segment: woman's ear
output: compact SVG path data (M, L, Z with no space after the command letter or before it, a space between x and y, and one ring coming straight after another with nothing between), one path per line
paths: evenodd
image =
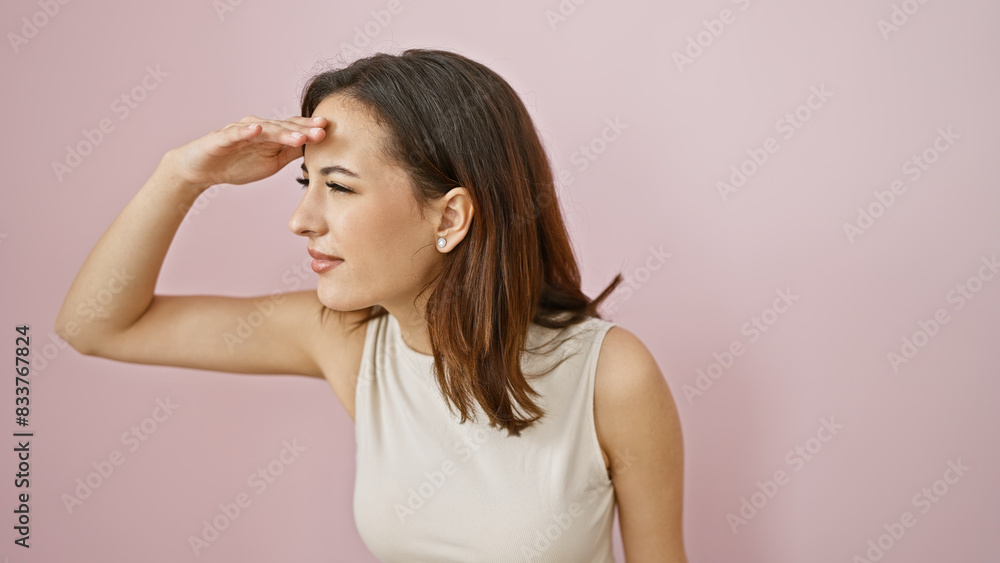
M471 225L474 210L471 198L467 190L462 187L455 187L437 201L438 208L440 217L436 233L437 239L437 248L442 252L448 252L464 239ZM440 243L443 238L445 243Z

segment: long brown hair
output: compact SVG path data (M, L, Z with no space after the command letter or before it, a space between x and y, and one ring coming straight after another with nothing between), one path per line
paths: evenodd
M501 76L483 65L458 54L442 50L409 49L398 55L379 53L357 60L346 67L317 74L308 81L302 97L301 116L310 117L322 100L335 93L360 102L388 133L383 157L410 172L415 198L422 207L460 185L469 191L475 213L466 237L444 258L442 270L420 293L439 280L427 301L426 313L437 381L445 397L459 408L462 422L475 417L470 399L478 400L492 427L503 428L514 437L543 417L544 411L531 399L539 394L530 387L520 366L530 322L549 328L563 328L599 315L597 307L623 279L620 272L593 301L581 291L581 277L556 196L551 167L531 118L519 96ZM359 325L389 313L377 305ZM519 419L514 405L527 414Z

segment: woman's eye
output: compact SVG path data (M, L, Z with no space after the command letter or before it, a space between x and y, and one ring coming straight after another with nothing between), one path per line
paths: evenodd
M327 183L326 185L332 189L334 191L348 192L352 192L353 191L341 185L334 183Z
M327 183L326 185L334 191L339 191L349 193L353 191L343 186L339 184L333 183ZM302 189L306 189L309 183L309 180L302 177L297 177L296 180L302 187Z

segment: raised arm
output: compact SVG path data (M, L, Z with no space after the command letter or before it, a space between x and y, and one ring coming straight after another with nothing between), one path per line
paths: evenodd
M245 184L271 175L302 154L302 145L323 139L326 122L297 117L284 121L263 120L250 116L167 153L149 178L92 249L70 287L55 323L57 333L81 353L136 363L156 364L245 373L280 373L322 376L318 352L346 345L349 323L356 315L325 310L313 290L245 298L207 295L173 296L154 294L156 281L170 245L188 209L204 190L215 184Z

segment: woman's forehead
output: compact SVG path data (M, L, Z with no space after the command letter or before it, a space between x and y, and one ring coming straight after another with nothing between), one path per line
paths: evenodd
M337 94L329 96L319 103L313 112L313 116L319 116L326 117L328 121L327 134L334 133L351 137L368 137L373 140L380 140L385 133L369 110L362 102Z
M346 104L339 100L340 96L331 96L318 105L312 116L327 117L326 134L321 141L304 145L303 152L309 173L320 173L320 169L325 169L330 172L338 172L349 177L358 178L365 178L364 169L381 166L375 158L380 145L378 134L378 125L363 112L357 109L355 104Z

